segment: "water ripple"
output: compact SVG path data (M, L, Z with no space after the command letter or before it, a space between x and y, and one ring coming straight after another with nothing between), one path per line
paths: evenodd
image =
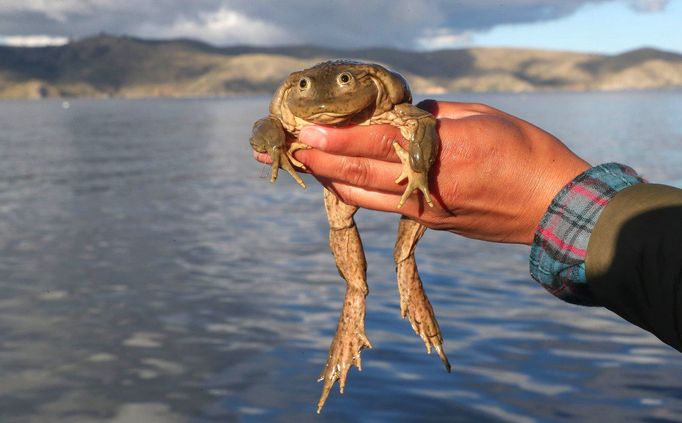
M327 228L320 187L306 175L309 190L302 190L284 173L274 186L267 181L267 169L254 163L247 142L251 122L266 112L266 98L240 98L227 100L74 101L67 111L57 102L0 102L0 284L4 294L0 301L0 415L3 421L371 421L682 421L682 392L680 355L650 335L602 309L574 307L552 297L528 278L528 248L481 243L429 230L419 245L417 258L426 289L438 316L454 371L447 375L436 356L425 354L423 343L400 316L392 253L398 216L360 211L356 218L366 248L370 289L366 327L375 348L363 352L363 372L351 371L346 394L333 393L322 416L313 413L320 386L316 381L334 333L345 289L327 247ZM592 162L622 161L633 165L651 179L677 183L682 180L679 150L682 128L673 117L682 114L682 100L672 93L604 93L600 94L475 95L459 97L490 103L548 128Z

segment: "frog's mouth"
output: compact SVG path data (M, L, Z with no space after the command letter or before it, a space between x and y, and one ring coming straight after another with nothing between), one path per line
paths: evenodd
M345 114L341 113L337 113L325 111L326 112L319 112L308 116L304 119L312 123L321 124L328 124L335 125L344 122L351 119L352 115Z

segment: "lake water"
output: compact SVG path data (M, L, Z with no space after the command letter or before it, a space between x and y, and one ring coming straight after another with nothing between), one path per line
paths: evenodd
M370 289L366 328L375 349L363 351L363 373L351 370L345 395L333 391L321 416L314 415L321 386L316 382L334 332L345 288L327 248L327 228L320 187L310 178L308 190L302 190L284 173L275 185L268 184L269 169L253 161L247 140L252 122L266 113L267 97L205 100L72 100L68 109L59 101L0 101L0 422L55 422L366 421L657 422L682 421L682 355L604 309L574 307L550 296L528 276L528 247L487 244L429 230L416 251L423 280L438 316L453 371L447 375L436 356L426 356L422 343L400 316L391 255L398 215L359 211L357 221L366 246ZM651 180L682 186L682 92L643 92L639 93L497 95L451 95L446 98L485 102L527 119L552 132L592 163L617 161L629 164Z

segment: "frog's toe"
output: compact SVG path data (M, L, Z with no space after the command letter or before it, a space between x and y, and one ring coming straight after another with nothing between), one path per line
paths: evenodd
M267 150L273 161L272 165L271 182L274 183L278 176L278 170L281 168L288 172L293 178L303 189L307 187L292 165L292 158L295 162L294 165L299 162L293 158L288 150L283 152L279 146Z
M269 154L272 158L273 162L271 166L271 175L270 182L273 183L275 182L278 176L278 172L280 167L280 154L277 153L279 152L269 152Z
M407 173L408 183L406 188L401 198L397 207L401 208L413 192L417 189L422 192L424 199L429 206L433 207L432 199L428 187L428 178L426 173L413 172L408 164L403 164L403 173Z
M434 348L449 374L451 371L451 366L447 357L442 347L442 345L435 345Z
M299 150L311 149L312 147L306 144L298 142L292 142L289 147L289 152L292 153Z
M425 172L417 172L412 169L410 165L409 153L396 141L394 141L393 146L402 164L402 171L394 183L399 183L406 179L408 180L407 186L401 198L397 207L401 208L413 192L417 189L422 192L425 200L430 207L434 207L428 186L428 174Z
M287 155L287 157L293 166L297 167L303 170L307 170L307 167L302 163L296 159L290 151L286 153Z
M425 200L430 207L434 207L433 203L428 186L428 182L426 182L426 183L417 187L422 193L424 197Z
M306 166L302 163L294 158L293 153L299 150L304 150L312 148L308 145L298 142L292 142L289 147L287 152L287 156L293 165L304 170L307 170Z

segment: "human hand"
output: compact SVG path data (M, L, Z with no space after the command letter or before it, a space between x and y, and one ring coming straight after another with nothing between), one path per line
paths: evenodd
M576 176L591 166L572 152L554 136L527 122L486 105L427 100L418 106L437 116L440 147L438 157L430 172L430 190L435 204L432 208L425 205L421 195L413 194L401 209L396 209L405 185L393 183L402 168L391 144L394 139L406 148L408 143L397 128L387 125L358 126L346 128L314 126L304 127L298 140L315 148L296 152L296 156L323 185L333 191L346 203L369 209L400 213L416 220L430 228L450 231L471 238L500 242L531 244L538 224L555 195ZM268 163L268 154L255 154L257 160Z

